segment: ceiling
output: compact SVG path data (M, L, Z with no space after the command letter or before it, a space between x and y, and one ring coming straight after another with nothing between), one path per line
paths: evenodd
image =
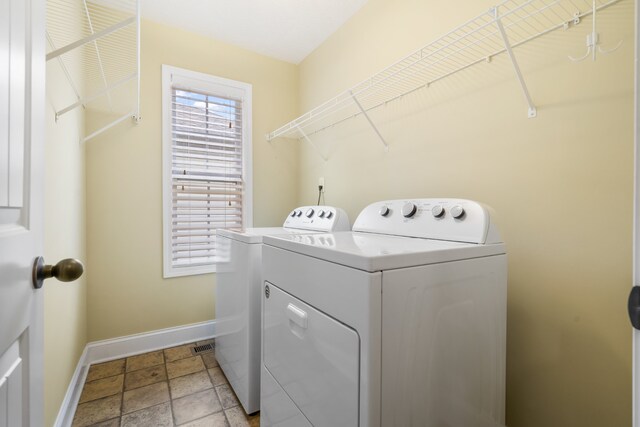
M298 64L365 4L367 0L142 0L142 18L173 26L229 43L272 57L292 63Z

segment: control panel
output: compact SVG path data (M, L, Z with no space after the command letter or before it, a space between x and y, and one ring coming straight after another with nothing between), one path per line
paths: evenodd
M502 242L495 226L492 222L489 209L478 202L462 199L452 199L448 198L438 199L428 199L400 200L383 201L371 204L362 211L354 223L353 231L367 232L402 236L474 243L498 243Z
M295 209L288 215L283 225L284 228L329 232L336 231L347 231L351 230L349 220L347 214L341 209L329 206L303 206Z
M293 234L287 238L292 241L308 245L325 247L328 248L335 248L336 244L335 240L331 234Z

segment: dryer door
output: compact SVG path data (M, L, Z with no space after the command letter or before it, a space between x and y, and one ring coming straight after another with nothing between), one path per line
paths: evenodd
M310 422L315 426L358 426L359 405L358 397L359 371L359 337L355 331L269 283L265 283L263 298L263 362L265 367Z

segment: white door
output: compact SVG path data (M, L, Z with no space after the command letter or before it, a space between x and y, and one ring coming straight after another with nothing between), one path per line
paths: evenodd
M34 289L31 276L34 259L42 253L43 184L45 51L44 47L45 13L45 0L0 0L0 427L31 426L43 426L43 291Z

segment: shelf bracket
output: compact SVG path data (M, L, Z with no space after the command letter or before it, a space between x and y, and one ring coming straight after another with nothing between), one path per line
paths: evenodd
M124 121L128 119L133 119L135 122L135 111L131 111L121 116L112 122L106 125L87 136L82 139L81 142L86 142L91 139L99 135L115 126Z
M528 118L535 118L537 115L537 110L533 102L523 77L507 34L502 23L497 7L493 7L489 12L494 18L505 45L505 49L511 61L518 80L520 84L526 101L528 105Z
M105 88L107 88L108 84L105 73L101 55L99 49L97 40L94 40L93 43L96 54L102 80ZM83 0L84 9L86 16L89 29L92 35L95 33L91 17L87 3L87 0ZM108 101L110 109L113 113L113 104L111 95L108 91L106 94Z
M131 24L136 22L136 17L131 17L112 26L100 31L101 32L94 33L82 39L67 45L51 52L46 55L46 60L48 61L59 56L64 54L76 48L99 39Z
M137 73L133 73L135 74L130 75L119 81L114 83L95 93L90 96L84 98L80 98L77 102L73 103L61 110L56 112L56 120L61 116L81 105L84 105L104 95L109 93L112 89L116 88L134 79L137 77Z
M76 86L73 81L64 61L62 57L57 57L59 65L65 76L71 88L75 94L77 100L80 100L82 98ZM47 30L45 32L46 39L49 44L53 50L56 50L56 47ZM57 122L59 118L57 111L55 117L55 121Z
M295 125L296 129L299 131L302 136L303 140L304 139L315 149L325 162L328 160L322 153L320 149L313 142L303 130L299 125Z
M352 99L360 111L369 123L377 135L383 145L386 152L388 152L389 148L387 143L367 113L351 90L350 89L349 93Z

